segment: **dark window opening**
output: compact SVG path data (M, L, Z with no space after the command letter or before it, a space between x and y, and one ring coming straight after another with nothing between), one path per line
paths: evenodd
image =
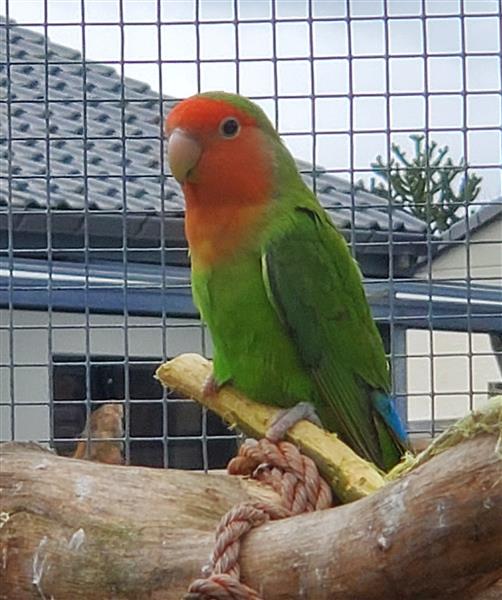
M84 355L66 354L53 356L53 387L54 409L53 415L54 447L59 454L69 456L75 451L76 441L65 441L64 438L77 438L85 428L86 406L87 368L89 375L89 395L92 411L108 401L120 401L124 403L124 411L129 410L129 431L125 432L124 442L129 448L131 465L188 469L204 469L203 444L207 442L208 468L224 468L237 451L236 432L230 430L218 416L208 410L205 431L203 431L203 410L199 405L188 399L168 393L164 399L162 387L153 375L162 359L156 358L130 358L126 364L121 356L92 356L87 364ZM125 378L126 368L128 373L128 401L125 400L126 383Z

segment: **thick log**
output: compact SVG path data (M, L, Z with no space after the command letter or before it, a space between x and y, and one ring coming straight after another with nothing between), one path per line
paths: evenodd
M260 577L265 598L287 600L288 594L273 590L292 589L317 590L311 595L307 593L305 597L335 600L420 600L473 600L475 594L492 584L502 576L502 462L495 450L497 437L482 435L451 448L406 476L371 496L355 503L333 509L336 517L321 513L296 517L294 547L302 549L285 562L283 544L289 532L286 520L271 526L266 541L267 562L281 565L280 571ZM242 563L244 578L250 582L264 564L258 558L258 552L263 553L263 540L257 532L250 535L243 548L247 560Z
M0 540L1 598L12 600L39 599L147 599L178 600L206 561L212 546L214 526L221 515L236 502L271 495L252 482L221 475L106 465L60 457L33 448L8 445L2 449ZM314 600L435 600L469 600L502 577L502 462L495 452L497 436L483 433L443 452L407 475L370 496L344 506L270 523L251 532L243 542L241 564L244 581L261 591L266 600L279 600L307 598Z
M113 466L59 457L35 444L9 444L0 445L2 468L0 474L0 564L2 568L1 600L41 598L69 599L178 598L186 589L191 578L197 577L212 548L215 527L224 512L242 501L278 501L275 493L253 481L220 474L205 474L185 471Z
M496 583L481 592L473 597L473 600L502 600L502 579L499 579Z
M247 435L260 439L264 437L269 427L279 412L276 408L251 401L230 386L225 385L217 394L209 397L202 393L204 381L212 372L211 362L197 354L182 354L158 367L156 375L163 385L194 399L216 413L232 426L236 426ZM385 479L374 465L364 460L334 434L326 431L307 421L301 421L288 431L286 438L300 448L303 453L314 460L323 476L331 486L337 497L343 502L349 502L367 496L385 485Z

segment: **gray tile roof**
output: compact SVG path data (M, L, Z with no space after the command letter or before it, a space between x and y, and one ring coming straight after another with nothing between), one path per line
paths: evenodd
M4 98L10 95L10 115L6 102L0 104L2 134L0 144L0 174L8 173L8 125L12 136L11 201L14 209L45 208L49 203L52 209L82 209L87 195L89 209L120 210L125 203L129 211L159 211L161 204L161 138L162 132L159 96L146 84L125 78L123 86L120 76L113 68L99 64L82 64L82 56L76 51L47 42L43 36L18 26L10 27L10 43L7 49L7 28L3 19L0 23L0 87ZM181 215L183 204L179 189L172 180L166 178L164 186L165 209ZM0 205L6 205L8 200L7 186L3 185L0 194ZM10 88L7 70L7 50L10 64ZM162 110L167 110L170 102L166 102ZM48 185L46 174L51 176Z
M162 176L161 155L162 117L159 95L144 83L121 77L113 68L101 64L85 63L78 52L52 43L39 34L10 22L8 47L6 22L0 21L0 93L3 98L10 96L10 114L6 100L1 102L0 176L8 172L8 135L12 135L11 150L11 189L3 182L0 191L0 211L9 201L16 212L51 207L54 211L83 210L86 198L90 210L121 211L125 205L128 212L158 215L163 207L171 216L181 216L183 209L181 192L172 178ZM389 204L381 198L359 190L354 195L356 211L352 210L351 186L343 179L318 171L316 186L320 200L340 228L349 231L354 218L355 231L367 240L377 233L380 241L389 233ZM426 229L423 222L399 209L393 209L392 228L397 240L422 240ZM311 164L300 163L307 183L312 186ZM165 99L162 109L166 114L173 101ZM11 64L8 75L7 55Z

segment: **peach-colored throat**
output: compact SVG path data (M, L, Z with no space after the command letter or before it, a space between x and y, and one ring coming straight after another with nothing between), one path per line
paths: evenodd
M208 267L225 260L239 249L253 241L263 220L272 195L273 181L273 160L271 148L265 136L257 127L243 127L239 136L233 140L213 139L204 142L205 147L190 179L184 183L183 187L186 203L186 232L193 261L203 267Z
M265 218L267 203L263 201L251 204L233 204L225 203L219 205L208 201L204 202L197 198L197 194L190 184L184 184L186 205L185 230L190 249L192 262L196 267L209 268L228 259L240 250L252 244L256 240Z

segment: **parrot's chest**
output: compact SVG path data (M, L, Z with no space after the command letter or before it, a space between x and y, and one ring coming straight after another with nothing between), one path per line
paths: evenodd
M221 382L231 380L238 389L258 401L287 406L302 400L309 400L312 393L311 382L301 363L298 352L280 319L267 294L262 273L260 255L257 251L202 274L193 271L192 282L194 298L211 333L214 349L214 370L217 380Z

